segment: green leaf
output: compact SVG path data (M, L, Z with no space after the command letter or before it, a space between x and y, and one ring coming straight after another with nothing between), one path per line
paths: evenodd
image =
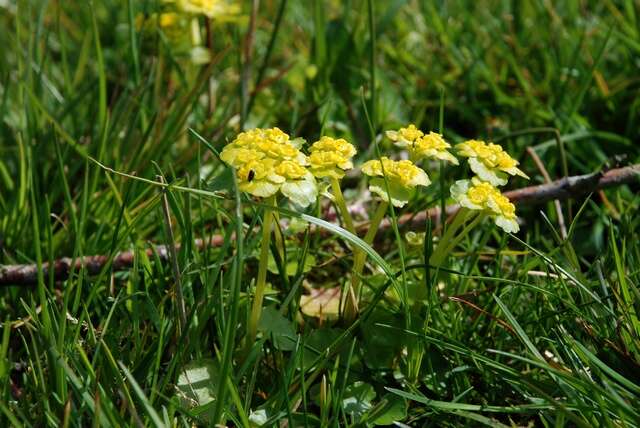
M287 351L291 351L295 349L297 340L297 336L295 328L292 322L282 315L272 306L263 309L258 329L265 334L266 337L273 341L275 347L280 350Z
M399 422L406 418L408 406L407 401L403 398L393 394L388 393L383 396L382 400L369 414L369 416L374 418L372 422L376 425L391 425L395 422Z
M407 203L412 197L415 192L412 188L405 187L394 181L389 180L388 193L384 178L377 177L370 180L370 190L380 196L385 201L389 202L389 197L391 198L391 202L396 206L401 206Z
M196 408L207 405L216 400L216 392L220 381L219 368L217 361L205 358L191 362L184 367L179 376L176 384L176 388L179 396L184 405L190 408ZM212 416L210 407L210 411L205 413L208 417Z
M366 383L358 381L346 387L342 399L342 407L345 412L354 416L359 419L361 417L372 407L371 401L375 399L376 394L372 386Z
M298 268L298 262L302 257L302 250L300 249L287 248L287 255L286 274L289 276L295 276ZM309 272L316 264L316 260L314 256L310 254L307 254L304 261L303 273ZM272 253L269 253L268 268L269 272L275 274L279 274L278 268Z
M309 368L316 360L320 354L324 352L342 333L342 330L334 329L320 329L312 332L305 341L304 345L303 362L305 368Z
M406 345L408 340L412 339L403 333L404 321L400 316L395 315L388 311L376 308L372 313L363 326L362 333L364 341L363 348L367 357L364 361L369 368L376 369L383 369L392 365L395 358L400 354L402 347Z
M251 412L249 416L249 420L251 424L251 426L261 426L265 425L268 420L268 418L267 413L265 409L258 409L256 410Z

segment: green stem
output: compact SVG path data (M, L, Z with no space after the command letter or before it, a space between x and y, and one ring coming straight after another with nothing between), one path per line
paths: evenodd
M386 214L389 206L388 202L382 201L378 207L375 213L373 218L370 223L369 228L365 236L364 241L369 245L371 245L383 218Z
M353 234L355 234L355 229L354 225L353 220L349 212L342 193L338 179L332 177L331 181L332 191L337 205L347 230Z
M366 259L366 253L359 251L354 256L354 265L351 282L351 287L347 286L345 309L344 316L346 320L350 321L354 320L359 310L358 305L360 294L360 280ZM381 222L386 214L389 206L388 202L383 201L379 205L370 223L369 228L364 238L365 243L371 246Z
M444 258L442 254L448 245L448 243L453 236L456 231L463 225L469 213L469 210L465 208L461 208L457 213L454 218L452 223L445 230L443 221L442 226L442 230L444 230L444 234L440 238L438 244L429 259L429 264L435 267L435 262Z
M263 216L262 234L258 275L256 285L255 293L252 305L248 328L248 333L246 346L249 350L255 341L257 334L258 324L261 316L262 304L264 299L268 261L269 249L273 216L272 209L265 209ZM272 196L267 202L268 205L272 205L276 202Z
M273 211L273 218L276 223L276 227L274 227L274 234L276 246L280 259L285 263L285 246L284 239L280 225L280 213L277 211Z
M440 266L442 263L450 252L477 224L484 216L477 211L465 208L461 208L454 220L441 238L434 252L429 259L429 264L433 266ZM464 224L468 220L476 216L473 220L460 234L456 235L456 233Z
M462 231L462 232L457 235L450 243L446 248L443 253L445 257L453 251L453 250L461 241L464 238L477 226L480 221L484 219L486 215L483 213L479 213Z

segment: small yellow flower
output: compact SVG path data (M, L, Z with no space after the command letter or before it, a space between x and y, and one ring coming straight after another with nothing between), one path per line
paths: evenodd
M307 169L296 161L289 160L285 160L280 162L275 169L276 174L284 179L284 181L289 180L297 180L302 178L308 173Z
M159 23L160 21L160 27L163 28L171 27L175 26L178 22L179 21L179 17L177 14L173 13L164 13L160 15Z
M258 197L270 197L280 191L293 203L305 208L316 200L318 190L314 176L304 167L308 164L307 157L299 150L300 140L290 140L288 135L277 128L270 129L255 129L240 133L235 140L225 146L220 155L223 161L237 170L239 189Z
M387 131L385 135L393 141L396 146L407 149L412 159L418 161L427 158L433 158L447 161L458 166L458 160L447 150L452 146L445 141L441 134L432 132L426 135L412 124L397 131Z
M512 176L518 175L524 178L529 179L527 175L516 166L520 163L511 157L500 145L477 140L469 140L455 146L459 156L468 157L468 161L472 171L481 179L495 186L505 185L507 182L507 174Z
M424 133L417 128L414 124L409 124L406 128L401 128L397 131L390 130L386 132L386 136L399 146L402 147L408 146L414 143L420 138L424 136Z
M485 158L489 157L493 153L489 146L484 141L472 139L456 145L456 149L460 156L469 157L476 157Z
M326 177L340 179L346 175L344 171L353 168L352 158L357 152L354 146L343 139L335 139L324 135L321 139L313 144L310 149L309 162L311 172L318 178Z
M427 186L431 183L426 172L408 160L395 161L383 156L380 160L372 160L365 163L362 167L362 172L371 177L369 189L387 202L391 202L395 207L402 207L407 203L413 194L416 186ZM386 176L389 187L389 194L387 191L384 177Z
M457 158L447 150L452 146L445 141L441 134L433 132L431 132L417 140L413 145L408 147L409 151L415 159L432 158L447 161L455 165L459 164Z
M171 12L165 12L146 16L142 14L138 14L135 19L135 27L141 34L142 46L145 51L156 53L158 48L157 35L159 31L164 37L162 43L170 47L173 56L177 59L188 59L195 64L204 64L210 62L210 50L202 46L198 28L193 26L196 22L190 20L189 16L183 13Z
M237 170L237 174L240 190L259 197L268 197L274 195L279 189L283 181L276 177L273 171L275 162L271 159L264 159L251 161L243 165Z
M165 13L148 15L138 14L135 18L134 24L136 29L150 36L156 29L160 29L172 44L180 43L184 44L188 42L187 22L181 18L179 14L169 12Z
M240 13L240 6L226 0L174 0L178 9L179 10L185 13L194 14L201 14L205 15L209 18L228 19L237 15Z
M508 233L515 233L519 231L519 227L515 211L515 206L496 187L489 183L475 177L470 180L460 180L455 182L450 189L452 197L463 207L475 210L481 210L487 212L490 216L494 218L495 224Z

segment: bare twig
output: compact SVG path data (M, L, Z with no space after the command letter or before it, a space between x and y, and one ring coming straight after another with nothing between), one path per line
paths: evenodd
M554 199L563 200L578 197L598 190L620 185L640 182L640 164L613 169L603 173L596 173L569 177L546 184L518 189L504 193L508 198L519 205L532 205L544 203ZM49 275L49 268L53 269L53 277L57 280L67 279L71 271L79 271L82 267L86 273L92 275L98 274L106 265L111 264L111 271L117 271L126 270L133 265L135 252L131 250L113 255L104 255L86 256L74 259L64 258L54 261L52 265L48 263L43 264L44 276ZM0 286L15 285L35 285L37 281L37 265L33 264L0 266ZM398 224L408 228L423 228L428 215L434 220L440 217L440 208L436 207L431 209L417 213L409 213L399 217ZM207 238L195 240L194 245L197 248L219 247L224 243L224 237L220 235L213 235ZM169 250L165 245L155 245L145 251L149 257L156 253L161 261L170 261ZM459 205L448 205L445 213L450 216L459 210ZM355 228L360 232L368 229L368 224L364 223ZM383 221L379 229L387 229L392 225L387 221ZM180 248L180 244L176 244L176 251Z
M510 200L518 205L538 205L556 199L563 200L575 198L602 189L636 182L640 183L640 163L630 166L613 169L608 171L568 177L546 184L526 187L510 191L504 193ZM399 218L399 224L411 227L423 227L428 215L434 222L440 217L440 208L436 207L419 213L408 213ZM446 209L446 215L451 215L458 211L460 207L456 205L448 205ZM389 228L391 223L384 220L379 229ZM366 229L366 224L360 227Z
M112 255L98 255L78 257L74 259L67 257L55 260L52 265L44 263L43 268L47 277L50 268L53 269L54 280L62 280L69 277L70 271L78 272L82 267L88 275L98 275L104 267L110 264L113 271L120 271L125 270L133 266L136 250L129 250ZM0 267L0 286L7 285L35 285L37 281L37 264L24 264L22 265L6 265ZM155 253L160 261L166 262L170 260L168 247L161 245L155 245L145 250L146 255L152 259ZM218 234L205 239L196 239L194 243L196 248L218 247L223 244L224 238ZM181 248L178 243L177 249Z

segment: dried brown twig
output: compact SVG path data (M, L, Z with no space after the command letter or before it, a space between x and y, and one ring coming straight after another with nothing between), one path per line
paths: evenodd
M608 170L608 171L568 177L546 184L526 187L510 191L504 193L510 200L518 205L536 205L557 199L564 200L584 195L602 189L635 182L640 182L640 163L630 166ZM440 217L440 208L436 207L419 213L409 213L399 217L398 223L404 226L415 227L423 227L428 215L435 223ZM458 211L460 207L455 204L446 207L446 214L450 216ZM390 227L390 221L385 221L380 227L381 229ZM360 226L366 229L366 225Z
M67 257L56 260L53 264L53 275L56 280L67 279L72 272L77 272L83 269L90 275L98 274L111 262L111 271L121 271L132 267L136 251L130 250L115 254L112 258L107 255L100 255L86 256L74 259ZM0 266L0 286L15 285L35 285L37 281L37 264L26 264L24 265L12 265ZM207 239L196 239L194 243L197 248L214 247L221 246L224 241L223 236L215 235ZM144 250L148 257L152 257L155 252L161 261L170 261L170 254L168 248L164 245L158 245ZM46 277L49 271L49 263L43 263L43 269ZM179 244L175 246L179 248Z
M602 189L635 182L640 182L640 164L614 169L608 171L569 177L546 184L526 187L504 193L512 201L519 205L532 205L544 203L553 200L563 200L578 197ZM135 252L130 250L116 254L112 257L105 255L85 256L77 259L63 258L52 262L53 276L56 280L63 280L69 277L71 272L77 272L83 269L86 273L94 275L99 273L110 264L110 271L119 271L129 269L133 264ZM0 266L0 286L15 285L36 285L38 269L34 263L26 265L12 265ZM440 218L440 208L437 207L417 213L404 214L398 218L398 223L402 226L409 228L423 228L428 216L435 222ZM221 246L225 239L218 234L205 239L196 239L194 243L195 247L200 248ZM170 261L170 254L167 247L163 245L158 245L145 250L149 257L156 253L161 261ZM459 209L459 205L448 205L446 209L446 215L452 215ZM45 262L42 267L46 278L49 273L50 266ZM368 224L364 223L357 227L359 232L368 229ZM381 225L381 229L389 228L392 224L388 221L384 221Z

